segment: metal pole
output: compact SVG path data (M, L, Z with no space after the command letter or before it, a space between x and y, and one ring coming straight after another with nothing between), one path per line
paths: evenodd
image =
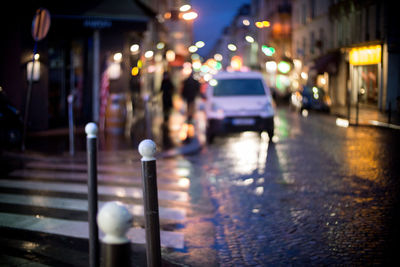
M87 153L88 175L88 211L89 233L89 259L90 267L99 267L99 248L98 231L98 227L96 222L97 208L98 210L97 201L97 139L98 127L94 122L86 124L85 131L87 135Z
M143 190L143 196L145 211L146 244L147 266L150 267L156 267L161 266L161 254L160 235L159 214L158 203L157 188L156 165L155 153L156 149L156 145L152 140L146 139L139 144L139 152L142 156L142 168Z
M74 144L74 125L73 106L74 96L72 92L68 97L68 109L69 127L69 152L72 157L75 153Z
M126 267L130 266L130 257L131 251L130 242L126 235L126 233L132 225L133 217L127 208L119 202L107 202L101 209L98 214L97 219L99 227L105 234L104 238L102 238L102 245L101 250L102 258L102 262L101 266L108 267Z
M21 149L23 151L25 151L25 142L27 129L29 114L30 103L32 87L33 86L35 59L35 55L37 52L37 41L35 41L33 52L32 63L31 73L28 86L26 101L24 116L24 120L22 136Z

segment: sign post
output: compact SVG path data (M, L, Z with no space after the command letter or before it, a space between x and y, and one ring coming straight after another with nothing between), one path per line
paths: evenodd
M48 10L43 8L38 8L32 22L32 36L35 42L33 51L32 62L32 66L30 76L27 75L29 82L27 93L25 109L24 116L24 123L23 128L22 139L21 150L25 152L25 141L28 121L30 101L33 82L34 71L35 63L35 55L37 52L37 42L45 38L48 32L50 25L50 14Z

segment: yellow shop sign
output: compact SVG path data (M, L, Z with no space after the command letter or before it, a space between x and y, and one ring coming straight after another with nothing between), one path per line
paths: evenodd
M381 62L381 45L375 45L373 46L369 46L354 48L350 50L349 55L350 64L353 65L364 65L377 64Z

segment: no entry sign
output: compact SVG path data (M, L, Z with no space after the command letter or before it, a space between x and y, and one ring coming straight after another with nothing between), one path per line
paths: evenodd
M50 14L48 10L44 8L41 8L37 9L36 14L33 19L32 24L32 36L35 41L39 41L43 39L47 35L50 25Z

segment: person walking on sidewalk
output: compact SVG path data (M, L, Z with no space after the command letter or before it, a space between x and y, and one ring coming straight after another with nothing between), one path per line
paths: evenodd
M181 94L183 99L186 101L187 105L187 120L189 124L192 124L192 121L195 110L195 100L200 91L200 83L196 80L195 80L193 76L193 72L192 72L187 79L184 80L183 85L182 92Z
M172 83L168 72L166 70L163 75L163 78L160 89L160 93L162 93L163 113L164 119L164 123L168 123L171 112L173 105L172 98L174 90L174 87Z

